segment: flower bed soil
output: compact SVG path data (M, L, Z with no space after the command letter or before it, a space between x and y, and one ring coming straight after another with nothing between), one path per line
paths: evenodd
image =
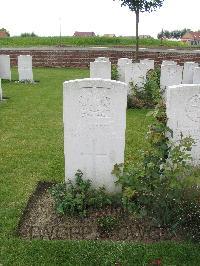
M33 195L30 198L19 223L17 230L18 236L24 239L65 240L80 240L84 239L89 240L101 240L124 241L130 241L147 243L167 240L180 241L180 237L172 235L165 229L152 226L150 222L145 220L137 219L123 212L121 208L113 207L106 208L102 210L90 210L88 216L85 218L71 217L56 214L54 201L48 189L54 184L40 181ZM118 223L117 227L109 232L102 231L99 227L98 223L98 219L107 216L111 216L117 219Z

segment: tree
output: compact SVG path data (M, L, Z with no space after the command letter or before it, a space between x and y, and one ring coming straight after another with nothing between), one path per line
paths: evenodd
M140 12L149 12L149 13L156 10L156 9L161 7L163 4L164 0L119 0L117 1L121 1L121 6L128 6L131 11L134 12L135 12L136 18L136 47L135 60L138 61L139 42L139 36L138 32L139 24L139 18ZM115 1L117 0L112 0Z
M34 32L30 33L28 33L24 32L26 33L21 33L21 35L19 36L24 37L38 37Z
M184 28L186 29L180 30L175 30L171 31L171 32L167 30L163 31L163 29L160 33L159 32L157 36L159 39L164 38L180 39L186 32L190 32L192 30L188 29Z
M1 33L2 32L5 32L9 38L10 34L5 28L0 28Z

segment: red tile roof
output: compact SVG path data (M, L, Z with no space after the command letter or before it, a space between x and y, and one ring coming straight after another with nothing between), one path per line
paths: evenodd
M74 36L81 37L88 37L95 36L95 33L93 32L80 32L76 31L74 34Z

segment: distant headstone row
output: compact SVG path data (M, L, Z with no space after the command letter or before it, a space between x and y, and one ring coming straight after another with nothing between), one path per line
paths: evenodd
M191 62L186 62L185 61L184 66L180 66L176 64L178 63L171 61L167 61L169 62L164 62L161 66L161 77L160 82L161 90L164 91L169 86L184 84L200 84L200 68L198 64L199 63Z
M32 56L28 55L22 55L18 56L18 67L19 81L28 81L32 82L33 80L32 61ZM2 79L11 80L11 71L10 56L8 55L0 55L0 78Z
M166 87L174 85L185 84L200 84L200 68L198 63L192 62L186 62L183 67L178 65L173 61L168 61L166 60L162 62L161 69L161 77L160 81L161 91L165 92ZM119 76L119 80L128 84L132 83L139 88L143 87L146 81L147 72L152 69L154 69L154 60L146 59L140 60L140 63L133 63L131 59L127 58L119 58L117 66ZM111 63L108 58L104 57L100 57L94 60L96 61L90 63L90 78L96 78L111 79Z

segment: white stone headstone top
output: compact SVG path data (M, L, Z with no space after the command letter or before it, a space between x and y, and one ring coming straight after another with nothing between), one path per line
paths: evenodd
M183 82L181 83L186 84L193 84L194 71L195 67L198 67L198 63L192 62L186 62L184 63L183 78Z
M176 142L180 140L181 136L186 137L191 137L195 142L192 148L191 154L193 159L193 165L200 165L200 85L190 84L183 84L181 85L168 87L167 91L166 112L167 110L168 125L173 131L173 141Z
M18 69L19 77L19 81L33 81L33 77L32 64L32 56L28 55L22 55L18 56Z
M95 62L103 62L101 61L105 62L103 61L110 62L109 58L105 57L99 57L95 59Z
M4 100L3 99L3 96L1 84L1 78L0 81L0 101Z
M165 91L168 86L176 85L180 85L182 83L182 79L183 67L178 65L162 65L161 68L161 74L160 81L161 93L162 91L164 98L165 96Z
M0 78L3 79L11 80L11 73L10 60L10 56L8 55L0 55Z
M98 78L107 79L111 79L111 62L107 61L99 60L101 61L98 61L90 62L90 78Z
M194 69L193 84L200 84L200 67L195 67Z
M131 82L134 84L132 85L139 87L137 88L142 88L144 85L146 81L146 76L148 71L145 64L139 63L134 63L132 64L126 64L125 69L125 83L129 84Z
M162 64L161 66L168 65L177 65L177 62L170 60L164 60L163 59Z
M117 66L119 77L119 81L125 82L125 66L128 64L132 64L132 59L126 58L121 58L117 60L119 61L118 62Z
M90 179L95 187L104 186L108 192L117 192L120 188L115 185L116 177L111 173L115 164L119 164L124 162L125 137L126 121L127 91L127 85L121 82L99 79L83 79L63 82L63 110L64 132L65 175L66 180L73 180L78 169L82 171L84 179Z
M150 69L154 69L154 60L148 59L141 59L140 62L141 63L146 65L147 69L147 71L152 70Z

